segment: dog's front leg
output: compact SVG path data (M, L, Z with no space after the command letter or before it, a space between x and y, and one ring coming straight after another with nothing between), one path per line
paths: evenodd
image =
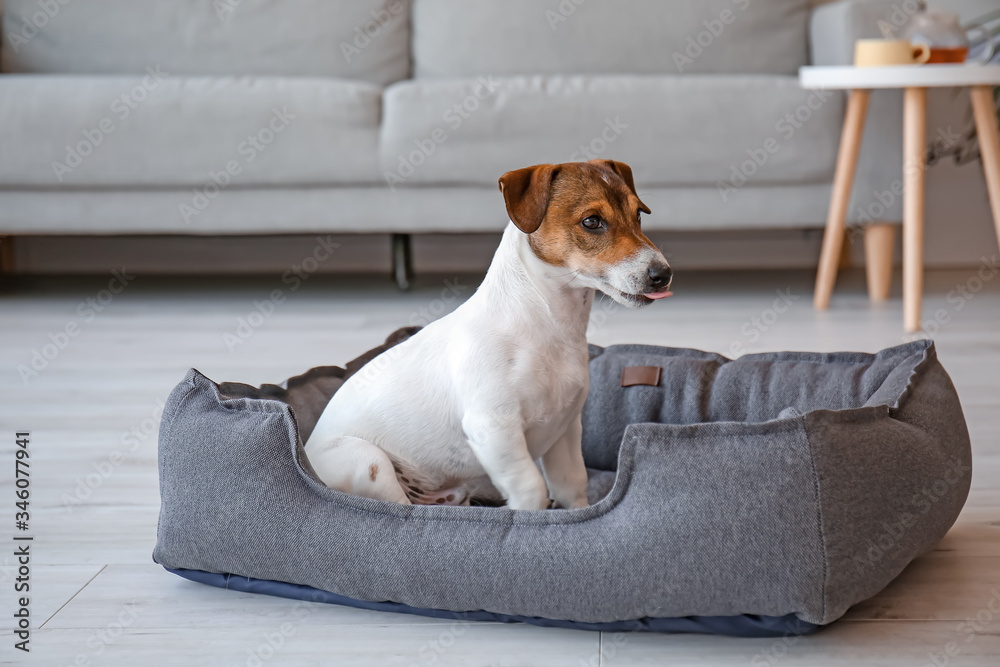
M526 509L537 510L546 509L549 504L546 483L540 471L530 455L521 425L514 420L507 420L467 413L461 422L468 441L479 462L494 485L507 501L507 506L513 509Z
M550 494L558 507L569 509L587 507L589 503L587 497L587 473L582 453L582 430L581 415L578 413L563 434L542 457L542 463Z

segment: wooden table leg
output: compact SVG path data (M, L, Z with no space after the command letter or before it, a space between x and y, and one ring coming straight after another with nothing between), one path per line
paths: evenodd
M926 88L907 88L904 93L903 144L904 151L903 170L904 191L903 198L903 280L904 326L906 332L911 333L920 331L922 314L924 191L925 161L924 157L926 122Z
M1000 239L1000 132L998 132L997 117L991 86L973 86L970 91L982 161L993 217L998 239Z
M893 262L893 254L895 234L895 224L881 222L872 224L865 228L864 242L866 274L869 297L871 301L878 302L885 301L889 296L891 286Z
M848 209L863 132L870 90L851 90L848 101L840 143L830 204L815 286L814 307L820 311L828 308L836 278L838 266L844 239L844 233Z

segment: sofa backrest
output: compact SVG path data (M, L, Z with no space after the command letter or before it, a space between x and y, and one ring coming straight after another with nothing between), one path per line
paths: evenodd
M282 75L327 76L386 84L410 76L410 0L7 0L3 18L1 70L8 73L138 74L151 66L176 75Z
M413 33L414 68L417 77L453 77L487 73L497 75L542 74L643 74L724 73L795 74L807 61L807 26L812 0L414 0Z

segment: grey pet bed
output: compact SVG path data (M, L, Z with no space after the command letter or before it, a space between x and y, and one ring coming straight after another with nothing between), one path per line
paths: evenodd
M218 385L192 369L167 401L160 433L159 458L162 505L154 560L181 576L221 587L441 617L509 621L609 630L701 631L754 636L811 631L840 617L852 605L881 591L911 560L930 549L954 523L966 499L972 474L969 436L955 389L927 340L872 353L786 353L747 355L736 360L700 351L637 345L592 347L590 394L584 412L584 448L595 504L582 510L515 511L502 507L438 507L397 505L331 491L315 478L301 448L331 394L378 353L413 334L411 329L398 331L384 344L343 368L318 367L279 386ZM620 386L626 366L662 367L658 386Z

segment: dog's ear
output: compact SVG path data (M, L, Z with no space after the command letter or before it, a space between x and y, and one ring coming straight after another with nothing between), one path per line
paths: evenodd
M625 163L611 160L591 160L612 170L620 176L632 192L638 198L635 186L631 167ZM639 209L645 213L650 214L651 210L639 199Z
M559 165L543 164L507 172L499 180L499 188L503 195L507 211L512 222L523 232L529 234L535 232L541 224L549 204L551 185L559 169Z

